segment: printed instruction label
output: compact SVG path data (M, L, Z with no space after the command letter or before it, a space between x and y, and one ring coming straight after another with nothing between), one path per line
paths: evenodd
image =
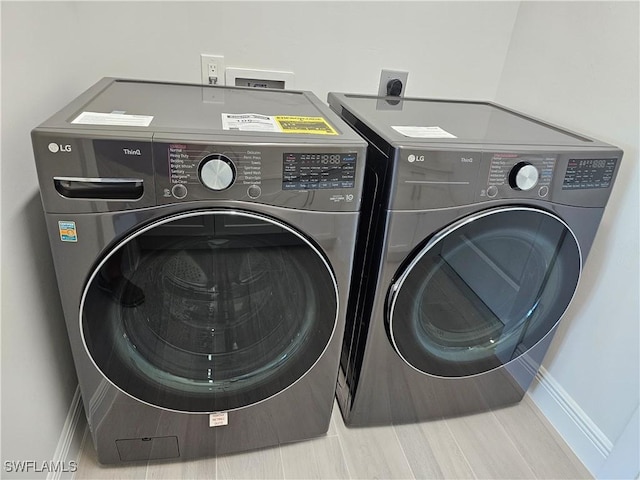
M76 226L75 222L71 221L59 221L58 224L59 228L59 232L61 241L66 242L77 242L77 233Z
M215 427L228 425L228 412L216 412L209 415L209 427Z
M234 114L222 113L222 126L223 130L270 132L294 134L338 135L335 129L322 117L288 116L270 116L252 113L238 114Z
M271 132L278 132L280 131L275 121L274 117L251 113L241 114L232 114L222 113L222 126L224 130L252 131Z
M148 127L153 119L153 116L143 115L137 115L125 114L121 112L104 113L94 112L89 112L85 111L76 117L71 123L76 124L104 125L115 126L131 126Z
M421 126L392 126L393 129L404 136L412 138L457 138L456 136L444 130L438 126L423 127Z

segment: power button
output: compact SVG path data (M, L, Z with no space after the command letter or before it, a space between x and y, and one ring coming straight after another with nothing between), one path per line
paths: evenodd
M247 190L247 194L250 198L254 199L259 197L261 194L261 187L257 185L250 185Z
M186 186L182 184L176 184L172 187L171 191L174 197L178 199L181 199L185 198L188 192Z

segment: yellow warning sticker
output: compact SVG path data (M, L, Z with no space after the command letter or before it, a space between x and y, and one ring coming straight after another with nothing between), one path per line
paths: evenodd
M275 120L283 133L302 134L336 135L338 135L337 131L322 117L288 116L274 116Z

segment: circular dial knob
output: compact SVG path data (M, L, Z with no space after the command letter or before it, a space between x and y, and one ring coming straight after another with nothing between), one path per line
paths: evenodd
M200 165L199 174L201 182L208 188L216 191L220 191L230 187L233 183L235 179L235 169L230 159L225 156L217 154L207 156L203 159Z
M512 188L518 190L527 191L532 189L537 185L539 178L539 172L535 166L526 162L521 162L514 166L509 176L509 182Z

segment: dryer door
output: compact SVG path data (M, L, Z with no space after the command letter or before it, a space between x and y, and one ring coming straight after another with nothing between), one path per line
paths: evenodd
M284 390L305 375L319 359L328 345L336 326L338 307L336 280L325 258L313 243L291 227L269 217L238 211L191 211L168 217L140 229L113 247L92 273L83 295L80 310L82 335L87 351L97 367L114 386L140 401L169 410L189 412L208 412L232 410L264 400Z
M394 348L404 361L421 372L442 377L458 377L474 375L500 367L525 353L550 332L560 319L571 301L580 277L582 261L578 242L568 226L558 217L543 210L521 207L507 207L484 211L462 219L437 234L418 250L405 268L401 270L390 290L387 328Z

